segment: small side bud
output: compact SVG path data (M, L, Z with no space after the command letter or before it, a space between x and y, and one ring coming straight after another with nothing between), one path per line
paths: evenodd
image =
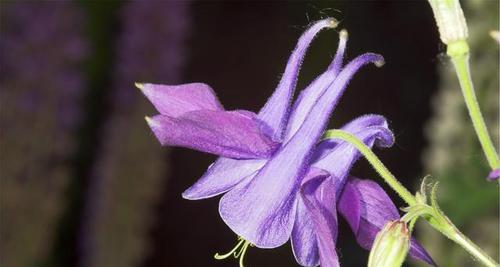
M467 39L468 35L468 31L466 21L463 12L460 5L459 0L428 0L430 4L433 11L434 15L439 31L442 42L448 45L453 42Z
M406 223L398 220L396 221L391 221L385 224L384 228L377 234L369 256L368 267L398 267L402 266L410 247L410 235Z

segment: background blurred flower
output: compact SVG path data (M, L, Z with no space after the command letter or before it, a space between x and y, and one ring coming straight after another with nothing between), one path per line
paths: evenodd
M55 229L63 207L65 190L72 172L70 164L76 148L77 130L81 120L81 98L85 85L82 69L82 63L87 53L87 43L83 36L84 17L78 6L73 2L11 2L1 1L0 8L2 22L0 44L0 72L1 102L0 125L1 168L0 177L1 198L0 249L2 253L2 264L6 266L34 266L44 261L53 244Z
M143 261L149 250L149 232L154 222L154 210L165 187L167 170L165 150L159 147L152 137L143 119L144 114L150 113L149 105L134 86L134 82L144 80L166 83L179 83L187 57L186 52L186 42L190 32L190 2L172 1L133 1L125 3L120 11L120 18L122 22L121 32L116 42L115 69L112 75L112 90L109 95L110 107L106 110L108 119L104 126L100 139L102 143L92 174L86 197L87 201L84 213L85 220L79 235L81 266L103 267L112 266L134 266Z

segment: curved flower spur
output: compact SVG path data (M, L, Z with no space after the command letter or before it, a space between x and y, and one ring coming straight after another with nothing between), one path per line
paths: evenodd
M337 233L335 207L328 207L327 212L321 212L318 220L326 223L317 224L317 213L311 211L326 199L332 206L339 195L351 166L359 156L358 152L349 145L326 142L319 143L333 109L352 76L365 64L374 63L378 66L383 65L383 58L379 55L368 53L359 56L342 68L343 56L347 39L347 31L341 31L337 53L328 69L303 90L291 109L291 102L300 66L309 45L317 33L323 29L337 27L335 19L324 19L313 24L300 38L288 61L285 71L277 88L258 114L246 110L225 111L210 87L206 84L196 83L173 86L149 84L136 84L161 114L150 118L146 117L147 122L162 145L187 147L221 156L196 183L183 193L184 198L192 200L208 198L225 193L220 201L219 210L222 220L241 238L236 248L224 256L242 257L250 244L260 248L274 248L282 245L291 238L295 257L302 266L316 266L320 259L323 266L339 266L335 250L335 241ZM392 146L393 137L384 118L377 115L365 115L346 125L343 129L354 134L371 147L377 141L380 146ZM329 181L328 192L319 202L316 193L325 180Z

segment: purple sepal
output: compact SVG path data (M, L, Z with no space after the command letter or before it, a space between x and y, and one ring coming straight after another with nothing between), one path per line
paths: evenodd
M279 144L271 140L262 129L266 126L256 118L253 113L246 111L227 111L197 110L187 112L178 117L173 117L165 115L158 115L147 119L148 123L155 135L162 145L187 147L193 149L218 155L238 159L267 158L275 151Z
M347 220L356 237L358 244L365 249L370 250L377 233L382 229L386 222L396 220L400 218L397 209L389 197L381 187L376 183L370 180L364 180L353 177L349 177L349 179L346 183L338 204L338 208L343 217ZM416 240L412 239L409 253L412 258L424 261L430 265L437 266L430 256Z
M220 103L211 87L202 83L194 83L178 85L142 84L138 83L136 85L155 107L160 114L172 117L177 117L183 114L191 111L202 110L223 111L224 109Z
M491 171L488 176L487 179L487 180L492 181L498 181L496 180L500 179L500 169L496 169L496 170Z
M264 166L267 160L265 159L239 160L221 157L211 165L203 176L193 185L185 191L184 191L182 195L185 199L194 200L209 198L226 192L245 179L251 178L255 172Z

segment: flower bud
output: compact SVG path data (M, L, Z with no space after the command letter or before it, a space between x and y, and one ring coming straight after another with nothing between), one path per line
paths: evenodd
M410 235L406 223L398 220L396 221L389 221L377 235L374 242L369 256L368 267L400 267L405 259L410 247Z
M468 31L466 21L462 10L460 4L458 0L428 0L432 8L439 31L442 42L448 45L453 42L461 40L465 40L468 36Z

